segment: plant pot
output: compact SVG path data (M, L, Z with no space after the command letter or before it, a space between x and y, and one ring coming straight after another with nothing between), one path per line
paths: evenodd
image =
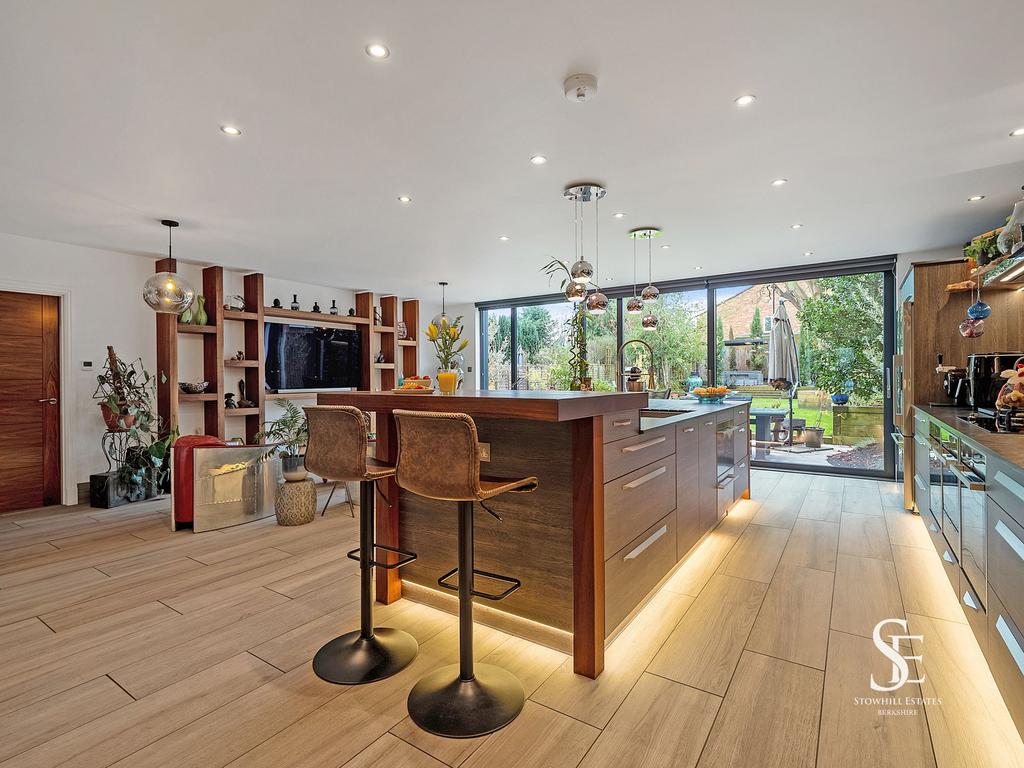
M287 481L278 485L275 500L275 513L278 524L284 526L304 525L312 522L315 518L317 500L316 491L312 480L307 478L299 481Z
M821 448L822 444L824 428L818 427L805 427L803 433L803 441L805 446L809 448Z
M848 403L849 399L849 395L845 393L831 394L831 400L833 404L840 405L844 405Z
M131 428L135 422L135 416L132 414L121 414L115 411L105 402L99 403L103 419L109 432L122 432Z
M296 482L301 481L307 478L308 472L304 465L304 456L285 456L281 458L283 478L288 482Z

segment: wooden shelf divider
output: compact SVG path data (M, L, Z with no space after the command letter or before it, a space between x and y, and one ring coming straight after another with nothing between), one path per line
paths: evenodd
M380 342L380 349L384 357L384 363L375 363L374 367L379 371L380 380L379 387L381 391L388 391L396 388L396 328L398 308L398 298L394 296L384 296L380 298L381 314L381 325L374 326L373 330L378 334Z
M372 324L372 297L371 300L371 316L360 316L357 306L357 316L341 315L332 315L325 313L318 313L292 310L283 308L265 307L263 312L264 318L268 317L312 323L319 325L336 325L359 326Z
M415 299L403 300L401 305L402 319L406 326L407 339L398 339L398 344L402 349L402 377L418 375L418 354L419 322L419 301Z
M372 389L372 370L370 366L373 359L370 343L371 339L370 326L373 322L374 293L363 291L355 294L355 303L356 317L362 319L363 323L359 325L361 348L361 380L359 389L368 391Z
M177 323L177 333L194 334L217 334L217 329L213 324L201 325L196 325Z

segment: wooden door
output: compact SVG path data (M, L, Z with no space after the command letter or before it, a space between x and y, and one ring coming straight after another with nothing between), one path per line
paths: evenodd
M59 306L57 297L0 291L0 490L0 512L4 512L60 503L60 433Z

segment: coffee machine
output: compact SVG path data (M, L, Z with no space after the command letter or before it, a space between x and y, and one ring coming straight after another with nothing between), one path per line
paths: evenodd
M1017 360L1024 356L1023 352L1005 352L1001 353L972 354L967 357L967 399L969 407L974 411L991 415L994 411L997 397L1005 381L1000 375L1002 371L1013 369Z

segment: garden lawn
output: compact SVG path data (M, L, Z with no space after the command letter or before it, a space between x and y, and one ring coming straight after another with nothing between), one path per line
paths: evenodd
M820 423L818 419L818 408L801 407L794 397L793 404L793 419L805 419L807 427L820 426L824 428L826 436L832 436L833 423L831 407L826 405L822 410ZM751 408L773 408L786 410L786 417L788 418L789 402L787 398L763 397L754 397L751 402Z

